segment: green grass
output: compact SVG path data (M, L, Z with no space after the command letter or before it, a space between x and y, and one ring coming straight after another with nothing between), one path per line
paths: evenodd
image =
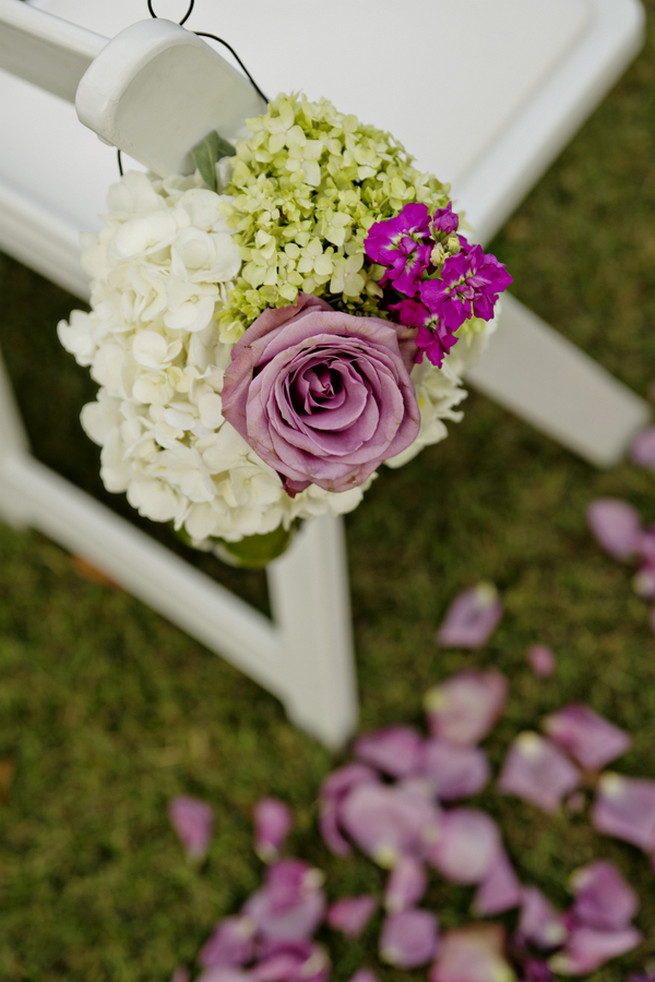
M0 778L12 765L15 773L0 805L0 980L9 982L167 982L176 964L190 963L217 918L236 910L262 876L251 847L251 812L257 798L270 793L287 799L298 815L291 848L327 870L332 893L367 890L384 882L381 873L364 861L338 862L322 847L315 828L317 788L335 759L288 724L277 701L128 595L82 579L63 550L33 532L0 528ZM446 442L375 483L362 507L348 519L352 591L364 729L404 721L421 722L421 693L441 678L462 667L496 665L512 679L509 709L487 744L496 767L514 735L566 701L583 700L635 734L634 748L616 767L632 775L655 776L655 643L646 605L630 592L629 573L601 553L585 527L585 507L595 497L609 494L629 499L649 522L655 520L655 479L629 465L597 472L485 399L471 394L465 419ZM643 395L655 377L655 145L655 40L651 30L647 49L491 246L514 275L516 295ZM37 456L98 495L97 452L81 433L76 414L93 387L58 345L53 328L75 301L8 259L1 260L2 343ZM641 950L596 972L592 982L617 982L655 956L655 888L649 861L635 849L592 833L586 815L549 818L520 803L490 793L481 800L502 822L509 849L522 875L564 905L568 872L598 855L616 860L643 900L638 922L647 940ZM441 652L433 635L453 594L482 577L496 582L507 606L504 621L481 653ZM186 862L165 817L166 803L175 793L195 794L214 806L217 832L205 867L196 872ZM337 982L343 982L375 949L376 923L357 945L332 944ZM203 568L264 608L263 579L258 574L234 574L202 557ZM556 676L538 684L525 665L526 648L537 641L552 645L559 658ZM444 926L464 918L471 894L435 886L432 897ZM383 979L400 980L403 973L382 972Z

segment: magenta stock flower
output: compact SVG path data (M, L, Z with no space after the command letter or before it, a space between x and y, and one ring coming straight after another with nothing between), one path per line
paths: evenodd
M296 305L267 310L254 321L231 351L231 363L224 374L223 415L255 452L281 475L286 492L292 497L312 484L329 491L342 492L362 485L383 461L405 450L418 434L420 418L414 387L409 375L416 352L412 331L379 318L359 317L338 312L323 300L300 293Z
M567 752L584 768L594 771L602 769L606 764L623 754L630 748L632 740L628 734L596 713L587 706L575 704L564 707L558 711L547 716L543 723L544 729L550 739L561 749Z
M503 713L507 696L507 679L499 672L493 669L486 671L466 671L455 674L443 683L429 690L424 699L430 733L433 737L445 739L451 743L463 746L472 746L484 738Z
M426 964L433 959L438 948L438 922L436 916L428 910L412 908L388 916L383 925L380 938L380 958L397 968L415 968Z
M503 607L497 590L492 583L482 582L459 593L452 602L436 635L437 643L443 647L476 649L482 646L493 632L502 617Z
M419 279L424 270L428 267L433 243L430 238L430 218L427 206L421 203L408 203L398 215L391 219L374 223L369 230L364 244L366 253L371 260L388 268L381 283L391 282L397 291L408 296L413 296L416 291Z
M168 806L168 817L184 848L189 858L195 861L201 861L205 856L208 850L212 835L213 823L213 812L209 805L197 799L187 796L179 796L171 800Z
M508 751L498 783L500 790L507 794L511 794L531 803L548 813L554 813L560 805L563 798L580 785L580 773L564 754L548 740L533 732L524 732L518 736Z
M455 331L468 319L473 316L488 320L493 317L493 308L499 296L513 280L504 267L494 256L484 253L479 245L472 246L460 236L461 250L458 254L446 258L439 278L429 279L422 283L419 290L420 299L432 312L436 314L449 331Z

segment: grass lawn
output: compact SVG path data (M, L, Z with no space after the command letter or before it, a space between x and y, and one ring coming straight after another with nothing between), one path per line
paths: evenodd
M316 798L321 779L340 761L291 727L274 699L130 596L84 577L67 553L38 534L0 526L0 981L9 982L167 982L177 964L190 965L217 919L235 911L261 880L261 865L252 852L251 812L257 799L270 794L286 799L297 815L290 850L325 870L331 896L379 889L385 876L366 860L342 861L329 855L316 830ZM471 393L463 423L451 428L451 436L399 471L384 473L347 521L363 730L403 722L422 725L421 693L457 669L496 666L511 679L508 710L485 744L497 769L514 735L569 701L584 701L634 735L633 748L615 767L629 775L655 777L655 640L647 606L630 589L630 571L601 552L586 526L585 509L599 495L628 499L648 523L655 521L655 477L629 464L598 472L488 401ZM647 46L627 74L490 247L513 273L516 295L643 396L655 378L655 35L651 22ZM94 387L58 344L54 328L77 302L8 258L0 258L2 346L36 454L61 473L107 499L97 479L97 451L78 428L78 411ZM565 907L567 877L573 869L601 856L616 861L642 900L637 922L646 939L642 948L589 976L592 982L620 982L655 957L655 875L646 857L630 846L594 833L586 812L549 816L492 790L478 802L498 819L519 874ZM492 580L502 593L506 615L486 646L478 652L440 651L433 636L454 593L482 579ZM188 864L166 818L166 803L177 794L194 794L214 806L216 833L201 871ZM345 982L374 949L379 919L356 944L329 939L337 982ZM445 928L466 921L471 892L434 884L430 897ZM265 605L262 576L230 572L204 558L203 567L256 603ZM550 680L538 681L526 664L526 649L533 643L549 644L557 654L557 670ZM426 975L375 968L383 982ZM645 0L652 21L655 0Z

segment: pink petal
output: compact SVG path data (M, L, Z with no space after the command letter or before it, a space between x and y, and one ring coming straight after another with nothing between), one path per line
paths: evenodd
M595 771L601 769L608 763L624 753L630 748L632 741L628 734L596 713L586 705L572 704L546 717L543 724L544 729L552 741L561 749L569 754L586 769Z
M360 784L379 783L379 777L375 771L363 764L352 763L334 771L323 782L320 793L320 829L324 842L333 853L343 856L350 855L352 851L351 846L342 833L339 814L341 804L352 789Z
M517 930L519 935L540 948L548 950L561 945L566 939L568 932L565 926L563 915L556 910L538 888L532 886L524 888L522 901L521 912Z
M489 583L483 582L460 593L451 604L439 629L436 636L437 643L443 647L475 649L483 646L502 618L503 608L496 587Z
M357 786L345 799L340 810L341 823L344 829L362 850L381 866L392 867L402 855L408 854L422 855L429 842L434 840L440 827L440 815L437 807L421 796L404 791L397 787L368 784Z
M427 887L427 876L423 863L414 856L405 856L400 858L389 875L385 892L384 903L386 910L390 913L397 913L412 907L422 899Z
M424 740L416 730L405 726L394 726L370 733L360 738L354 745L354 755L364 763L376 768L386 774L396 778L408 777L421 771L424 749Z
M378 982L378 978L373 972L366 968L359 969L351 978L349 982Z
M556 667L556 660L552 649L544 645L535 645L528 649L527 658L531 668L535 675L541 678L547 678L552 675Z
M650 426L637 436L632 445L629 452L629 456L632 462L637 465L649 469L655 469L655 427Z
M254 982L327 982L331 967L328 955L322 946L309 941L279 941L264 944L261 958L251 971Z
M262 861L269 863L277 858L280 851L293 824L292 814L288 806L277 798L265 798L256 803L254 816L255 832L255 851Z
M300 860L286 859L274 864L268 868L264 886L250 897L243 907L243 912L254 921L260 934L267 938L288 941L304 941L310 938L323 918L325 910L325 900L321 887L323 877L321 873Z
M477 889L473 904L474 909L480 916L493 916L519 906L522 902L523 896L523 890L519 880L505 852L501 849L491 867Z
M377 899L370 895L361 895L359 896L347 897L336 901L328 908L326 920L328 925L333 929L342 931L348 938L358 938L366 927L377 908Z
M655 600L655 565L650 561L641 566L633 578L632 583L633 590L642 598L649 601Z
M206 969L197 977L196 982L253 982L253 976L248 972L236 967L221 965L217 965Z
M571 878L571 885L575 898L572 912L576 920L583 925L599 930L619 930L629 926L639 907L638 897L612 862L599 860L577 870Z
M592 502L587 509L587 519L592 532L599 543L610 555L619 560L628 560L637 550L637 541L641 527L641 522L637 511L625 502L614 498L601 498Z
M210 805L191 797L179 796L171 800L168 806L168 817L184 848L189 858L195 861L201 861L207 853L212 836L213 822L213 813Z
M443 801L449 801L477 794L484 788L490 778L490 770L488 760L484 751L477 747L455 745L446 740L434 739L426 742L424 772L433 784L438 798Z
M176 968L171 978L170 982L190 982L191 976L189 970L186 968L181 966Z
M548 813L554 813L560 805L563 797L580 785L580 775L577 769L551 742L535 733L525 731L518 736L508 751L498 783L498 787L502 792L514 795L533 804Z
M443 813L442 819L441 832L436 842L429 851L428 857L430 862L444 878L453 883L466 884L479 884L486 878L502 850L501 838L497 825L490 816L480 811L464 808L454 808Z
M503 929L495 925L484 925L449 931L442 938L437 959L431 968L428 977L430 982L513 982L515 976L509 964L503 956L505 937Z
M627 841L650 853L655 847L655 780L631 778L611 772L607 772L600 777L597 787L597 793L591 816L592 823L599 832Z
M380 955L381 959L397 968L414 968L427 964L435 955L438 945L438 921L434 914L426 910L414 908L389 915L383 925L380 938Z
M456 674L440 685L428 691L425 700L430 736L444 738L452 743L462 745L474 745L484 737L503 713L507 695L507 679L497 670L484 671L467 671Z
M635 928L628 928L618 931L598 931L585 927L576 927L571 932L563 950L552 957L548 963L554 972L569 975L583 975L593 971L603 965L609 960L631 951L641 943L642 935Z
M256 930L256 926L253 920L242 915L238 915L226 918L217 924L213 933L198 954L198 963L205 968L217 965L243 966L251 960L254 955L254 942Z

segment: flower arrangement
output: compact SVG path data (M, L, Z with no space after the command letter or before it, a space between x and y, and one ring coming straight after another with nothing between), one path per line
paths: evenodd
M101 450L101 476L108 491L125 492L131 505L150 520L170 522L194 544L242 560L251 554L268 560L283 550L297 521L327 512L344 513L356 508L382 462L394 468L447 435L446 422L461 419L462 377L491 331L496 301L511 279L503 266L461 235L446 185L417 171L405 149L388 134L337 111L329 102L281 95L259 117L248 121L249 135L202 173L163 179L131 171L110 189L105 228L87 241L83 261L92 279L90 312L75 311L57 327L61 342L100 386L97 399L82 410L82 425Z

